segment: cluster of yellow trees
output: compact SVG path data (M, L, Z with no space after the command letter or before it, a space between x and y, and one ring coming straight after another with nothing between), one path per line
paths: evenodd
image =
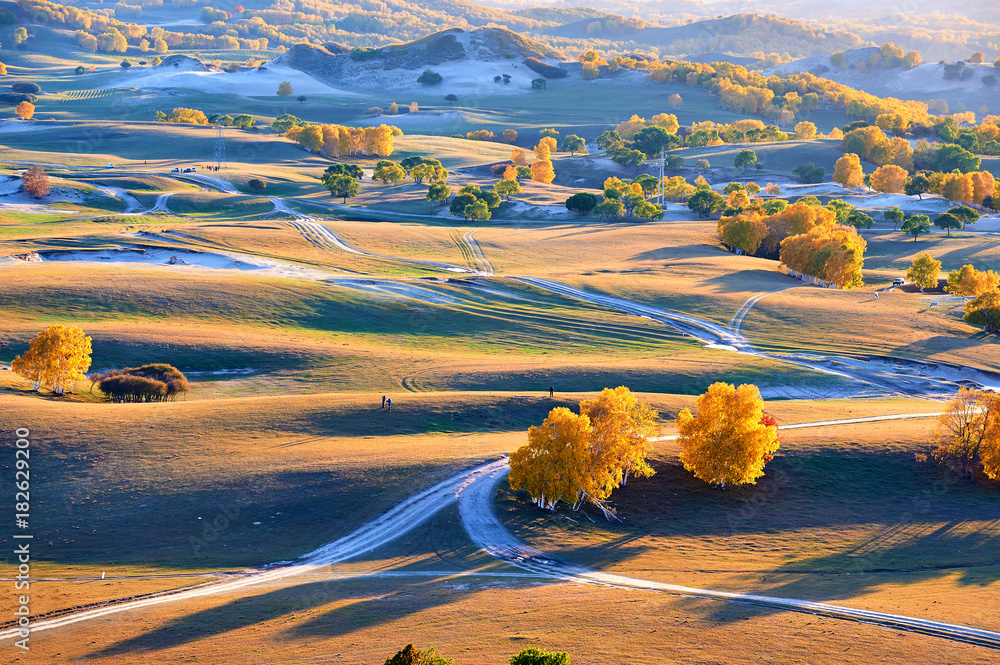
M91 10L42 0L18 0L18 5L37 22L63 25L75 30L75 42L84 49L93 52L125 53L131 43L143 52L151 50L163 55L170 48L229 50L241 49L266 50L269 44L268 37L245 38L229 33L234 30L238 34L263 33L249 29L249 25L236 25L219 22L204 26L200 32L171 32L159 27L148 28L136 23L125 22ZM124 10L135 7L120 2L114 9L115 15L134 14ZM259 17L257 20L263 28L268 28Z
M781 244L780 259L788 268L826 281L846 289L862 286L863 281L861 271L867 244L854 227L837 225L832 227L815 227L807 233L786 238Z
M841 288L852 288L862 285L861 272L866 244L854 228L838 225L834 211L824 207L799 201L769 216L756 200L747 202L739 214L722 217L717 226L719 237L728 246L737 248L748 254L756 254L760 248L768 255L780 249L779 258L788 268L835 284ZM730 193L731 199L742 192L738 190Z
M876 126L867 126L850 131L842 139L841 146L845 153L853 153L878 166L890 164L896 165L909 172L914 170L914 151L909 141L899 137L888 137L882 129Z
M911 193L931 192L939 194L948 201L959 203L972 203L981 206L987 198L993 197L996 192L996 178L991 172L984 170L965 173L956 173L930 172L919 174L913 178L919 178L924 185ZM874 190L887 193L909 193L907 186L911 179L905 167L894 164L886 164L877 168L870 176L867 183ZM832 180L847 187L861 187L866 186L866 178L859 154L847 153L837 160Z
M531 179L534 181L549 184L555 179L555 173L551 158L551 154L557 150L557 142L554 137L546 136L541 139L533 149L535 160L529 164L525 150L514 147L511 152L511 160L516 168L520 167L529 169ZM518 179L521 175L516 173L514 179ZM504 180L509 179L505 173Z
M615 389L605 389L597 398L580 402L580 415L564 407L553 408L541 426L529 428L528 443L511 453L509 481L512 489L528 491L536 505L552 510L562 501L576 510L585 502L595 504L609 519L615 516L603 503L615 489L626 484L630 476L649 477L655 473L646 461L649 439L656 431L657 413L623 386ZM680 459L686 469L699 479L723 488L727 485L755 484L779 447L777 421L763 412L763 400L756 386L716 383L695 400L696 416L688 409L682 410L676 420L681 450Z
M622 140L632 140L638 131L646 127L660 127L670 134L676 134L679 128L679 123L675 114L660 113L655 115L649 120L644 119L636 115L620 123L616 126L616 130Z
M53 394L62 395L68 389L72 391L73 382L83 378L91 364L92 340L79 328L61 325L53 325L37 334L29 343L28 351L14 358L11 365L13 371L32 382L33 390L38 391L44 385L50 386Z
M627 483L629 476L646 477L653 475L653 470L646 461L649 439L656 431L657 412L637 399L628 388L622 386L615 389L605 389L596 399L581 401L579 415L562 406L552 409L543 423L528 430L528 443L511 453L509 483L514 490L526 490L537 505L552 510L561 502L567 503L576 511L586 500L603 510L608 517L612 516L603 503L615 489Z
M302 126L292 126L285 133L285 137L314 152L318 152L327 157L334 158L352 155L364 155L386 157L392 154L394 147L394 137L403 133L396 127L383 124L376 127L355 128L336 125L318 125L310 124Z

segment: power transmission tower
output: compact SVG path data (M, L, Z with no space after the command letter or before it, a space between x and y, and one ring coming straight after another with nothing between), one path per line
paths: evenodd
M216 125L216 137L214 151L214 156L215 166L219 169L223 168L226 164L226 149L223 134L223 127L220 125Z

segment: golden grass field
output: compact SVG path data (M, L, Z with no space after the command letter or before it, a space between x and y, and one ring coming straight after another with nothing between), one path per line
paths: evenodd
M84 382L66 398L32 394L27 380L0 370L0 431L31 428L37 550L32 602L35 613L197 584L308 552L349 532L444 476L512 451L553 406L571 406L607 386L628 385L659 409L663 435L673 434L672 419L714 380L783 388L787 394L842 394L842 380L775 360L706 347L661 324L542 291L513 279L530 275L689 314L727 327L749 297L793 287L762 299L742 322L742 333L760 350L904 356L1000 370L997 342L961 321L961 304L937 294L871 292L903 274L916 251L930 251L952 269L970 261L988 268L998 255L995 237L960 234L903 242L900 234L870 234L865 288L844 293L805 286L781 273L776 262L729 254L717 242L715 221L612 222L547 214L540 206L559 206L576 188L526 182L518 205L504 203L494 214L501 221L473 226L424 200L427 185L362 182L360 195L339 209L317 179L329 162L271 133L226 132L231 166L220 174L243 193L222 195L169 177L169 167L201 164L212 147L212 129L129 121L103 133L91 153L64 154L65 130L53 128L11 137L5 158L98 167L108 160L138 173L58 174L95 197L82 213L6 214L0 220L0 258L51 249L91 249L133 244L245 255L286 262L297 276L191 267L80 263L5 263L0 269L0 362L9 363L37 331L53 323L77 324L93 337L94 371L158 361L175 364L188 374L193 390L176 403L108 404ZM27 662L379 663L408 642L436 648L459 665L499 664L527 645L569 651L575 663L991 663L996 655L986 649L855 623L675 596L546 582L493 559L471 545L452 506L393 544L309 576L230 595L169 604L38 634ZM591 514L546 514L503 486L495 505L508 527L528 543L567 562L678 584L819 600L1000 630L999 487L965 482L918 458L933 449L933 419L785 431L781 451L757 486L720 491L691 479L671 441L654 443L650 459L658 474L617 491L611 501L625 522L613 525ZM508 159L510 146L437 137L403 136L393 157L430 154L456 170L448 184L492 184L484 165ZM767 401L781 424L894 413L936 413L942 403L912 399ZM370 257L316 245L274 210L269 196L279 196ZM121 200L93 195L92 185L124 187L148 207L168 190L170 214L120 216ZM404 261L435 261L480 270L463 235L470 229L497 275L471 277ZM598 178L598 159L560 157L555 168ZM168 158L146 160L151 136L176 148ZM778 146L771 158L780 172L795 164ZM234 517L215 534L204 527L222 513ZM80 138L105 126L89 120L74 128ZM392 414L377 409L382 393L394 398ZM247 187L252 176L269 181L262 193ZM352 577L391 571L400 576ZM15 598L0 599L9 615Z
M35 565L40 577L97 577L104 571L112 579L37 583L35 611L199 583L198 573L229 570L296 555L346 532L449 471L489 458L523 443L523 429L554 404L572 405L586 394L520 399L512 394L455 393L393 394L398 411L378 412L377 395L246 398L145 405L100 405L44 400L7 393L0 396L4 419L41 433L32 447L39 473L58 491L39 506L51 542ZM527 645L566 650L582 663L629 654L629 662L817 662L857 662L857 651L882 663L927 658L936 662L987 663L992 655L979 648L858 624L651 593L546 583L497 562L470 545L452 508L380 551L323 572L236 596L211 597L111 617L38 635L33 657L55 661L150 662L209 659L213 662L313 662L338 655L346 662L377 662L408 642L431 646L460 663L498 663ZM997 627L996 492L952 483L940 470L915 464L912 453L926 450L932 419L785 432L782 451L757 487L721 492L691 481L679 468L672 442L654 445L655 477L631 483L613 499L625 525L548 515L506 493L500 496L499 510L518 536L564 560L651 579L708 587L762 592ZM784 423L879 414L935 411L936 402L898 400L774 402L766 408ZM236 507L238 516L197 558L186 540L199 532L197 517ZM660 411L665 427L691 397L643 394ZM393 570L404 577L341 579L346 575ZM138 535L156 530L156 541ZM852 501L838 505L846 490Z

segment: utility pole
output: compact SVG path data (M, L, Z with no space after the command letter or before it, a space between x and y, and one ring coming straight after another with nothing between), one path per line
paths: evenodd
M216 125L216 137L214 151L214 159L217 169L223 168L226 164L226 149L223 134L223 127L220 125Z

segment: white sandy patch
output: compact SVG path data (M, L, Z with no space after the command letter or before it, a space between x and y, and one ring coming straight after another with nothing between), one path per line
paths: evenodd
M160 66L149 69L138 69L133 72L125 72L118 75L116 82L110 83L110 87L167 88L193 89L204 92L250 96L275 96L279 84L287 80L292 86L295 95L311 94L355 96L355 93L328 86L300 71L279 65L268 63L264 72L257 69L232 73L198 70L184 67Z
M203 268L229 270L252 271L260 275L317 280L330 278L330 274L319 270L306 268L290 263L261 257L213 252L199 252L181 249L148 247L118 247L98 250L56 251L42 251L38 253L44 261L73 261L108 264L135 263L153 266L160 266L173 270L189 268ZM171 259L175 260L174 264L170 263Z
M46 124L31 121L17 120L0 120L0 133L13 133L26 132L50 129L58 129L63 126L44 123Z

